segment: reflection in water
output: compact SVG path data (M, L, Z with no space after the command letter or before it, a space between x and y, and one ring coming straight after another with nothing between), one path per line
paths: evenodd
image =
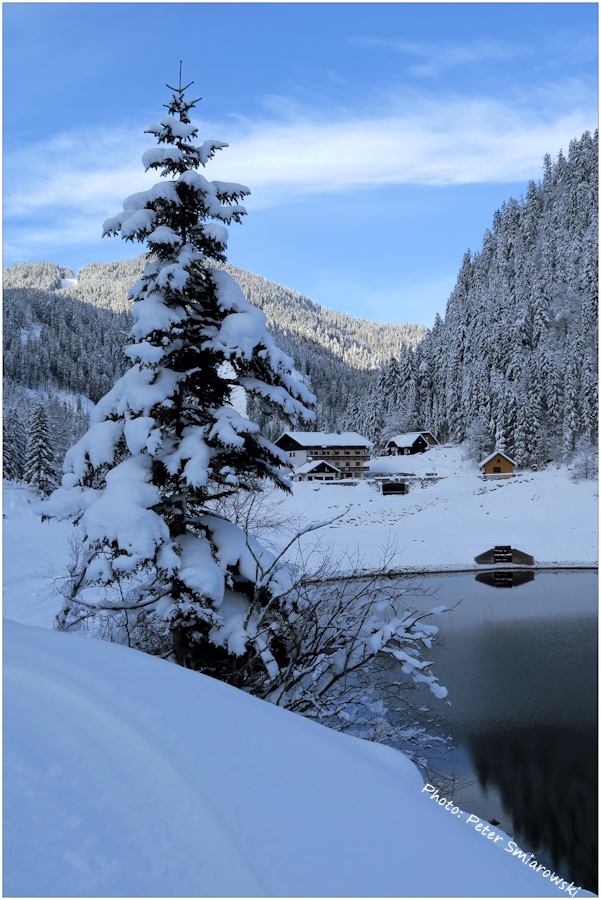
M597 744L595 731L534 726L504 730L494 733L471 735L467 741L471 759L481 787L486 789L492 786L498 790L506 814L511 817L516 840L532 848L543 848L549 852L555 869L567 868L571 880L590 891L597 892Z
M496 818L509 836L569 882L596 892L596 803L597 623L597 577L595 572L539 572L518 590L494 591L482 577L495 572L446 576L435 601L455 609L437 619L441 637L427 653L439 682L448 688L450 705L426 702L432 713L444 715L445 734L451 734L455 750L430 763L447 777L454 769L468 785L460 790L457 805L484 820ZM432 597L411 598L425 613L433 606ZM440 586L440 577L431 579L434 587Z
M534 581L535 575L533 571L498 570L494 571L480 573L475 576L475 581L495 587L511 588L519 586L529 582Z

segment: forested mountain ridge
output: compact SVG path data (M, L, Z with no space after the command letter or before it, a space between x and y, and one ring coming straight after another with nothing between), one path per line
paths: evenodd
M144 254L132 260L113 263L92 263L79 270L76 284L64 284L75 276L70 270L53 263L19 264L3 270L5 373L15 383L31 388L48 385L49 377L54 385L84 394L96 403L129 364L122 352L125 332L129 331L131 301L126 298L129 289L142 273L148 259ZM328 310L299 293L254 274L225 264L217 266L234 275L248 299L267 314L269 329L280 346L295 359L298 370L309 377L318 401L318 426L328 431L336 428L350 393L367 391L377 369L403 346L415 346L427 335L425 325L383 325ZM270 438L285 425L283 421L269 421L260 409L250 409Z
M263 310L267 316L269 329L321 346L356 369L374 369L389 360L391 355L398 354L400 345L415 347L424 338L428 330L426 326L415 324L382 324L355 317L343 312L329 310L300 293L248 271L226 264L215 263L215 267L229 272L239 284L248 300ZM141 275L148 258L144 253L135 259L112 263L92 263L79 270L76 284L63 287L61 291L62 296L120 313L131 310L131 301L127 299L127 291ZM17 264L3 271L4 289L26 288L52 291L60 289L63 280L75 278L71 270L52 263Z
M585 133L580 140L571 141L567 158L560 152L555 163L546 155L542 182L530 182L525 199L510 199L493 217L492 229L485 232L480 252L466 253L443 319L438 316L434 327L423 342L383 367L371 393L352 397L341 428L351 425L381 443L390 434L426 428L445 441L469 441L474 457L481 457L494 449L504 449L519 466L544 463L549 458L570 460L579 444L596 445L598 425L598 134Z
M268 326L279 333L293 337L298 336L309 342L318 344L356 369L371 369L388 361L392 355L398 354L400 346L415 347L425 336L428 330L426 326L413 324L381 324L355 317L343 312L329 310L298 292L270 281L256 274L228 265L218 266L227 270L240 285L248 300L263 310L268 318Z

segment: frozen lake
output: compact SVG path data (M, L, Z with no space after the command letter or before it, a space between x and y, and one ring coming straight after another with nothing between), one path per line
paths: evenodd
M456 804L486 821L494 818L516 842L570 881L597 892L597 577L596 571L536 572L534 579L515 587L496 587L476 581L474 573L426 577L421 585L439 587L434 604L431 597L413 598L417 607L424 610L443 604L449 607L462 600L454 611L428 621L440 627L439 643L426 653L440 682L449 689L450 707L428 695L427 706L443 716L445 733L452 735L455 748L432 763L446 774L454 769L462 778L475 783L460 791Z

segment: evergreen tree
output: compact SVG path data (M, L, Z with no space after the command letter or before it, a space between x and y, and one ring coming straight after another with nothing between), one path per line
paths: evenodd
M244 687L252 677L271 678L284 652L277 644L278 618L294 615L277 603L286 583L285 572L266 575L272 558L249 534L215 512L216 504L234 493L256 491L262 479L268 479L284 490L289 489L281 469L286 456L259 434L259 427L232 407L232 392L241 390L294 421L311 421L314 398L292 363L266 331L264 313L247 302L232 276L212 264L223 260L228 234L222 223L239 222L246 210L237 202L250 191L242 185L208 180L198 171L226 144L212 140L196 145L198 129L188 116L197 101L188 101L180 82L167 106L168 115L148 129L159 145L143 154L144 169L157 169L165 180L126 199L122 213L104 223L104 235L119 234L127 241L147 241L152 260L130 292L134 323L125 354L133 364L96 406L90 429L65 457L63 487L50 498L49 515L74 517L84 528L85 557L73 571L76 590L59 620L62 628L73 626L81 616L80 598L90 584L107 586L97 603L103 608L124 609L138 621L149 614L165 624L176 661ZM119 584L120 602L110 595L113 585Z
M4 477L13 481L23 480L25 467L25 429L20 417L15 409L11 408L5 413L3 423L3 469Z
M577 341L572 337L566 350L565 367L564 396L563 441L563 456L565 463L570 460L574 451L578 435L578 394Z
M51 441L48 419L44 407L44 403L40 400L32 412L28 425L28 435L26 457L23 478L30 484L42 495L47 495L57 486L58 478L54 460L54 452Z

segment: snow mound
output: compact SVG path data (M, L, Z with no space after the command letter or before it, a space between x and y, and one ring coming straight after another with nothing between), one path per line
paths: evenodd
M467 822L468 814L454 815L424 793L419 772L400 752L342 735L209 678L118 645L5 621L4 890L8 896L431 896L552 896L558 888L503 850L509 840L505 834L494 844Z
M390 475L401 474L414 475L420 477L433 474L442 477L453 475L479 474L479 467L473 462L463 458L463 447L454 447L436 446L423 453L392 456L382 456L369 461L367 468L371 475Z

